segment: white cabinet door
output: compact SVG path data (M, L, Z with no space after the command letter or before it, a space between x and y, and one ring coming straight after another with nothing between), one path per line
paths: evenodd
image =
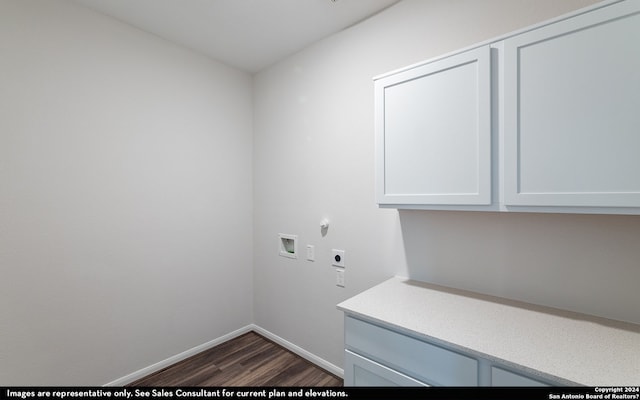
M378 204L399 205L486 205L491 203L491 94L490 49L488 45L375 80L376 146L376 196Z
M625 1L520 34L504 41L504 194L505 205L535 206L616 207L640 207L640 1Z
M428 386L428 385L391 369L383 365L377 363L346 350L345 353L345 365L344 386L364 386L368 387L377 386Z
M495 367L491 367L492 386L527 386L531 387L534 386L550 386L549 384L533 379L529 377L512 372L499 368Z

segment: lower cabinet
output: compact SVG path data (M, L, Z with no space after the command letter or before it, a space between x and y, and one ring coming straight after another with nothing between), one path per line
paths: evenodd
M385 366L403 375L409 376L425 384L447 386L474 386L478 384L478 373L477 360L433 344L351 317L347 317L345 321L345 341L347 349L372 361Z
M345 320L345 351L344 382L345 386L516 386L546 386L554 384L510 370L506 367L482 358L447 348L443 345L416 338L395 330L391 327L378 325L346 315Z

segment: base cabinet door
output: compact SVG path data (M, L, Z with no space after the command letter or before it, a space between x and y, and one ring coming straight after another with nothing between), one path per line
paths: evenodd
M368 359L346 350L345 355L344 382L344 386L364 386L368 387L375 386L381 386L385 387L396 386L429 386L424 383L400 373L394 370Z
M491 367L492 386L550 386L550 384L508 371L501 368L494 367Z

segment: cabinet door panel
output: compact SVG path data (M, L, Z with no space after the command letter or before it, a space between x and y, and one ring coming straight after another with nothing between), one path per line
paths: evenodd
M345 378L344 382L345 386L364 386L368 387L377 386L428 386L428 385L377 363L346 350L345 353Z
M492 382L492 386L550 386L549 384L518 374L496 367L492 367L491 370Z
M506 205L621 207L640 207L640 72L640 51L638 45L640 34L640 2L623 2L518 35L504 41L505 95L504 99L505 201Z
M375 84L376 97L377 199L380 204L486 205L491 203L491 188L490 59L490 49L488 45L377 80Z

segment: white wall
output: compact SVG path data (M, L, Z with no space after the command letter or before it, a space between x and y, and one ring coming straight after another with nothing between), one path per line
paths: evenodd
M640 323L640 292L635 288L640 280L640 216L624 216L408 211L378 209L374 203L373 76L477 43L591 4L593 0L428 0L405 0L372 18L321 42L258 74L255 79L254 122L254 310L256 323L336 365L342 366L342 314L335 309L335 304L395 274L489 294ZM277 232L299 234L302 258L293 260L277 256ZM335 287L335 272L330 266L331 248L346 249L346 289ZM317 262L304 260L304 245L315 244ZM325 215L332 220L326 238L321 235L318 222Z
M1 0L0 9L0 385L101 385L252 323L252 160L252 130L251 77L150 35L66 2L55 0Z

